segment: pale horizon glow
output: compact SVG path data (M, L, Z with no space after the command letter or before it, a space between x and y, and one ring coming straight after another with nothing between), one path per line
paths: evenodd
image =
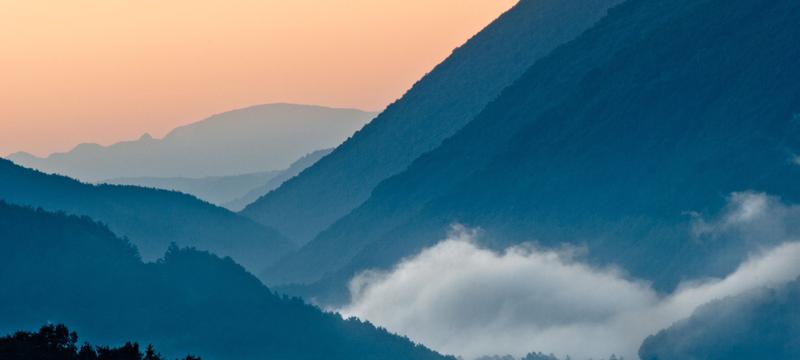
M0 43L4 47L0 63L3 85L0 89L0 156L23 150L40 156L67 150L82 142L106 144L137 138L145 132L159 138L174 127L198 121L215 113L265 103L286 102L379 111L402 95L412 84L469 38L518 1L514 0L302 0L170 1L20 1L0 0Z

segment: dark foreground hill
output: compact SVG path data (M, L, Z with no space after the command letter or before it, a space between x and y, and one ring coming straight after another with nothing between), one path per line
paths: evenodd
M729 194L750 190L772 194L790 203L800 202L800 168L793 159L800 150L800 69L795 65L800 56L800 3L776 0L631 0L612 9L608 16L584 34L540 60L473 121L437 149L419 158L404 172L382 183L367 202L267 273L275 283L310 283L325 277L312 291L316 296L335 287L341 300L347 282L356 272L371 268L384 268L442 239L452 223L481 228L487 233L486 245L499 248L531 239L546 247L568 243L587 247L592 263L615 263L637 277L653 281L658 289L668 289L686 278L726 274L741 262L748 249L729 239L692 239L690 213L715 214L721 211Z
M77 333L70 331L65 325L47 325L41 327L38 332L18 331L14 333L0 338L0 359L9 360L119 360L166 360L151 346L141 350L137 342L127 342L123 345L118 347L100 346L93 346L87 342L79 345ZM182 360L200 360L200 358L189 355Z
M67 323L92 343L117 344L130 340L151 344L169 358L190 353L209 359L444 359L438 355L405 339L356 320L343 320L336 314L325 313L298 300L277 296L230 259L221 259L208 253L172 247L163 259L155 263L142 263L134 247L105 228L89 219L8 205L0 201L0 296L0 334L49 322Z
M703 306L690 318L679 323L648 338L640 348L640 359L648 360L787 360L800 358L800 279L782 289L774 290L765 290L717 301Z
M468 122L529 66L557 46L575 37L602 17L608 8L622 0L522 0L516 6L470 40L418 82L405 95L333 152L303 173L244 210L243 214L275 228L299 244L303 244L366 200L375 186L381 181L403 170L421 154L436 147Z
M273 261L290 249L291 244L279 233L229 211L212 205L181 193L127 186L85 184L66 177L46 174L18 166L6 160L0 159L0 199L11 203L39 207L49 210L89 216L107 225L112 231L131 240L140 250L146 260L160 258L172 242L182 246L192 246L224 256L231 256L250 269L259 269Z

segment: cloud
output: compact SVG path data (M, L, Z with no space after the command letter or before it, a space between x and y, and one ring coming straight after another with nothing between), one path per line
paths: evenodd
M692 232L695 237L703 237L738 236L755 240L759 243L773 243L777 240L782 240L790 236L797 231L796 227L800 221L800 207L794 205L790 206L784 204L777 198L763 193L751 192L739 192L729 195L727 205L717 219L707 220L697 213L689 213L693 217L692 226Z
M474 358L489 354L509 354L521 356L530 351L538 351L580 359L606 357L615 352L633 360L643 339L681 319L688 317L697 307L712 300L743 293L766 286L779 286L800 276L800 242L793 242L786 230L786 224L779 224L782 230L769 232L770 236L786 236L780 245L753 255L726 278L683 284L673 294L659 295L646 283L627 278L614 268L600 269L575 261L568 255L521 246L497 252L482 248L475 242L476 232L457 227L449 238L411 258L404 260L389 272L368 271L357 276L351 282L352 303L339 311L346 315L365 319L445 353ZM796 209L782 205L777 199L758 193L732 194L729 205L718 220L704 222L703 235L752 227L767 227L762 223L794 221Z

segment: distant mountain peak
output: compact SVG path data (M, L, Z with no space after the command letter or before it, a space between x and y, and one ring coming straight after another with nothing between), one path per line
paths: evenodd
M139 141L146 141L155 140L149 133L145 133L140 136Z
M4 158L9 159L34 159L37 157L36 156L30 153L23 151L19 151L17 152L11 153L4 157Z
M104 148L103 147L103 146L99 144L93 143L82 143L78 145L71 151L93 150L98 149ZM52 156L48 156L48 158L53 156L51 155Z

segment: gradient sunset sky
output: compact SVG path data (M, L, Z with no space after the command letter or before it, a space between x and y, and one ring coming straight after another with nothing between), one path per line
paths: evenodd
M380 110L400 95L455 48L510 7L518 0L206 0L180 1L128 0L26 1L0 0L0 144L0 155L22 150L39 155L68 150L82 142L110 143L137 138L146 131L157 137L178 125L190 123L219 112L262 103L285 102Z

